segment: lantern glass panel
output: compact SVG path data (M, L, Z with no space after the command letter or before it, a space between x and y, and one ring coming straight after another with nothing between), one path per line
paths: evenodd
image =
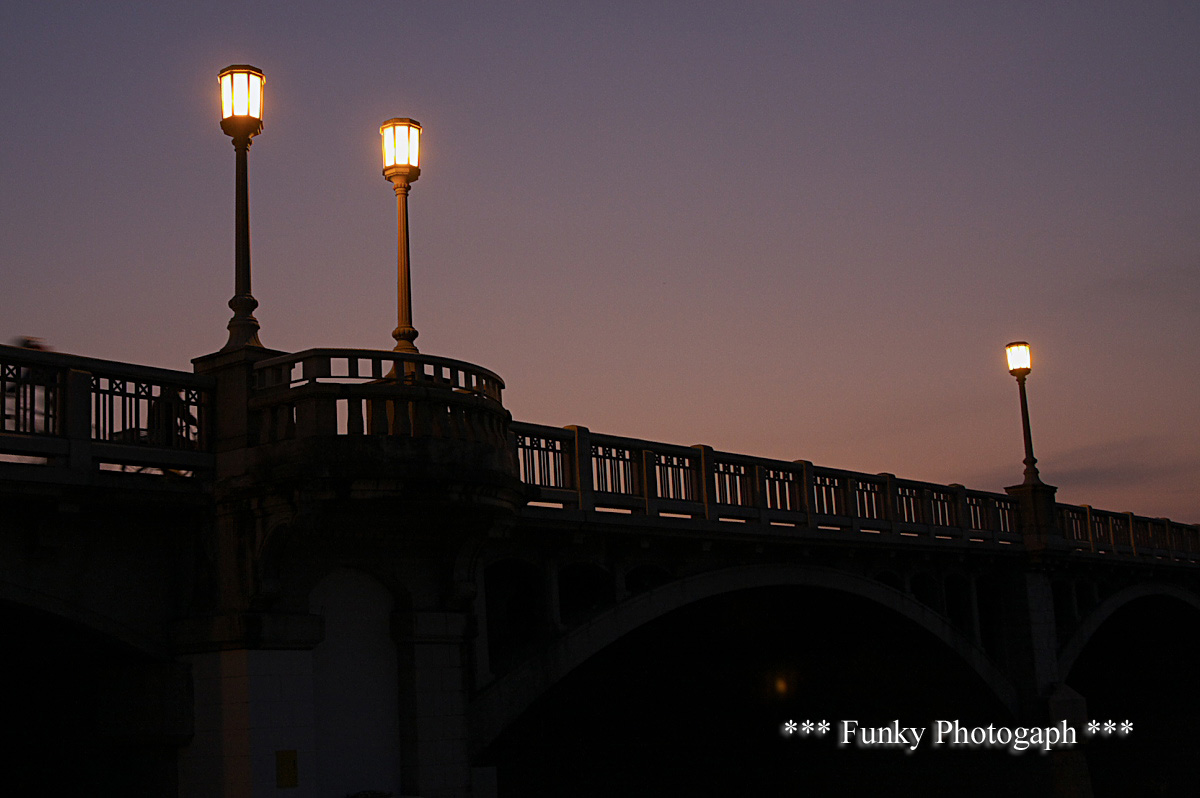
M384 128L382 135L384 162L384 167L389 167L395 165L395 151L394 128Z
M243 116L247 114L247 95L248 87L247 74L243 72L233 73L233 114L236 116Z
M230 117L233 113L233 99L232 78L232 74L225 74L220 77L222 100L222 118L225 119Z
M1022 342L1017 342L1006 347L1007 358L1010 372L1020 369L1030 370L1031 366L1031 356L1029 344Z
M262 119L262 99L263 95L262 86L262 78L258 75L252 74L248 76L249 81L248 92L248 114L257 119Z

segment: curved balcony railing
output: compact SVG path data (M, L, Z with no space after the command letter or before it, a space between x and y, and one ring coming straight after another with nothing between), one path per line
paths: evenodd
M369 350L337 349L313 349L259 361L255 366L251 403L252 441L259 444L316 436L366 436L429 437L483 442L502 448L507 446L508 413L502 406L503 380L493 372L464 362L433 356Z
M1016 528L1017 500L1007 495L897 478L890 474L869 474L823 467L804 461L780 461L719 452L705 446L689 447L597 434L581 427L559 428L515 422L510 427L521 479L533 490L532 512L585 511L701 521L758 524L831 533L875 535L896 540L1011 545L1023 541ZM1200 526L1058 504L1061 529L1074 548L1099 553L1148 556L1200 561Z

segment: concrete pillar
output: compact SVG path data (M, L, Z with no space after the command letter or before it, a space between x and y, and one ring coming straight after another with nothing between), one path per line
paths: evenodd
M495 778L491 769L471 768L466 720L467 684L463 658L468 616L456 612L418 611L398 620L397 638L401 679L401 750L406 765L402 772L403 795L425 798L445 798L464 796L495 796Z
M403 765L400 741L398 657L390 629L394 598L389 590L371 576L344 568L328 575L313 590L310 597L310 611L324 618L324 640L312 651L317 762L323 796L342 796L367 791L400 793Z
M1073 749L1056 749L1050 753L1051 760L1052 794L1056 798L1092 798L1093 794L1085 751L1080 746ZM1066 685L1059 683L1054 686L1047 701L1048 711L1051 724L1065 720L1070 727L1074 728L1082 741L1084 727L1088 718L1085 698Z
M240 649L193 654L182 658L191 664L193 677L195 730L192 742L179 753L180 798L257 798L276 795L284 787L291 798L318 798L321 794L316 765L313 714L312 652L301 650L250 650Z
M1064 719L1075 729L1079 742L1083 741L1083 729L1086 718L1086 705L1082 697L1060 682L1055 605L1050 575L1035 567L1030 567L1015 576L1013 611L1011 619L1009 641L1012 676L1020 692L1021 716L1018 720L1025 725L1053 724ZM1048 764L1050 779L1041 794L1058 798L1089 798L1092 794L1089 771L1082 748L1054 750Z
M1059 678L1057 655L1057 628L1054 610L1055 606L1051 581L1047 573L1039 571L1027 571L1019 576L1021 617L1020 632L1022 639L1019 646L1023 655L1018 661L1023 661L1025 671L1022 680L1033 694L1044 697L1048 695Z

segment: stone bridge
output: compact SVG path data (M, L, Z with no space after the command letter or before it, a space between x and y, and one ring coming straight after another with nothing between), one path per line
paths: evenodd
M31 719L9 734L21 764L10 777L23 790L94 785L127 795L225 796L390 794L412 796L531 794L536 777L517 775L532 716L570 694L604 656L637 660L660 638L722 629L830 618L833 626L894 629L934 666L962 682L961 700L992 712L990 722L1033 725L1064 719L1081 726L1090 708L1072 674L1103 671L1092 643L1108 630L1137 628L1169 616L1181 640L1194 638L1200 599L1200 527L1056 502L1050 485L1020 485L1002 494L724 452L512 421L496 374L468 363L420 354L327 348L288 353L247 346L195 359L194 374L0 346L4 415L0 438L0 600L19 677L6 688L15 716ZM1030 763L1022 794L1090 795L1084 754L1071 752ZM804 680L785 668L762 672L772 694L761 716L781 724ZM756 601L783 608L766 619L746 609ZM630 771L623 793L635 795L646 774ZM539 739L571 736L571 728L546 728ZM902 665L909 651L884 654Z

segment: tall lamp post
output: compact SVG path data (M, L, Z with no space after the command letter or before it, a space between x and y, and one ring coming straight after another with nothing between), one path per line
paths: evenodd
M1031 370L1031 351L1028 342L1016 341L1006 345L1006 356L1010 374L1016 378L1019 390L1025 453L1024 483L1006 488L1006 492L1017 500L1017 526L1032 567L1025 567L1019 577L1016 610L1022 643L1029 654L1025 664L1017 666L1020 701L1023 714L1048 715L1052 721L1083 723L1088 716L1085 698L1060 681L1057 637L1055 621L1056 608L1055 591L1041 557L1044 550L1074 548L1066 541L1055 503L1056 488L1041 481L1034 456L1026 391L1026 379ZM1078 752L1060 752L1064 754L1049 765L1056 795L1091 794L1087 760Z
M1038 485L1042 484L1034 457L1026 392L1026 378L1031 370L1031 355L1029 343L1022 341L1017 341L1006 345L1006 353L1010 373L1016 378L1019 388L1025 451L1024 485Z
M251 294L251 279L247 157L252 138L262 130L264 88L265 80L262 72L255 67L247 65L232 65L220 71L218 78L221 92L221 128L231 139L236 152L235 227L235 294L228 303L234 314L228 325L229 338L222 352L248 346L262 347L258 335L259 323L253 314L259 303Z
M393 352L418 353L418 349L413 342L418 335L418 331L412 326L412 310L410 280L407 201L410 184L418 179L420 174L419 161L421 126L414 120L406 118L394 118L384 122L380 128L383 144L383 176L393 184L397 200L398 255L398 325L392 335L396 342Z

